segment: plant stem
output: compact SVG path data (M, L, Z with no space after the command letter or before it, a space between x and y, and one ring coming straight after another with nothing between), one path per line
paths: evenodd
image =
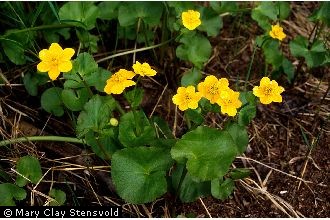
M75 27L75 25L67 24L58 24L54 25L42 25L40 26L27 28L20 30L13 31L9 33L4 34L3 36L6 37L13 34L24 33L24 32L35 31L49 29L55 29L66 28Z
M76 73L78 76L82 81L87 90L88 90L90 98L91 98L93 97L93 93L87 83L79 72Z
M127 51L120 53L109 56L106 57L96 61L98 63L103 62L107 60L111 59L115 57L121 56L129 54L143 51L148 50L155 48L160 47L168 43L173 40L173 39L173 38L166 41L159 44L148 47L146 47L138 49Z
M115 101L116 107L118 111L119 111L122 116L123 114L124 116L125 112L116 100Z
M249 67L247 75L245 80L244 89L246 92L247 82L249 80L252 67L253 62L254 60L255 54L257 47L255 43L254 44L254 48L252 56Z
M21 142L41 141L50 141L65 142L78 143L82 144L85 142L81 139L80 139L72 137L53 136L52 136L33 136L29 137L23 137L15 138L7 140L0 141L0 146L5 146L7 145L16 143Z
M187 114L185 112L184 114L185 120L187 124L187 126L190 131L191 128L191 124L190 119L189 119Z
M187 173L187 169L186 166L184 166L179 182L178 186L176 190L176 194L175 201L176 201L179 195L179 192L181 188L183 181L185 178Z

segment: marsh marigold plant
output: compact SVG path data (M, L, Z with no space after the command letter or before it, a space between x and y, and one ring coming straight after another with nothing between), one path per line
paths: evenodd
M187 11L182 13L182 22L184 26L185 27L190 30L194 30L195 29L200 25L201 25L200 14L198 11L190 10Z
M281 25L277 24L276 25L272 25L272 29L269 33L269 34L272 38L277 39L281 41L286 37L286 35L283 31L283 28L279 26Z
M120 70L111 76L107 81L104 90L107 94L121 94L124 90L126 88L132 86L136 84L135 82L131 80L135 75L135 73L134 72L123 69L120 69Z
M282 102L282 98L281 94L284 90L284 88L278 85L278 83L274 80L271 81L268 77L263 77L260 82L260 86L255 86L253 89L253 94L258 97L260 98L260 102L263 104L269 104L272 102Z
M140 62L136 61L135 65L134 63L133 65L133 69L136 74L143 76L155 76L157 72L153 69L152 69L148 63L145 63L147 62L141 64Z
M75 52L74 49L70 48L65 48L64 51L60 45L56 43L52 43L49 49L44 49L39 52L39 57L42 61L37 65L37 69L41 72L48 72L48 74L51 80L56 80L57 78L60 74L60 72L69 72L72 68L72 63L71 59Z
M209 100L211 104L215 104L220 97L221 90L222 91L228 89L229 83L227 79L226 78L222 78L218 80L215 76L211 75L212 76L207 76L204 81L198 84L198 90L201 94L204 97Z
M178 108L182 111L184 111L188 109L188 108L192 109L196 109L198 107L198 103L202 96L201 95L199 92L195 92L195 87L193 86L189 86L187 87L179 87L177 91L177 94L173 96L172 100L174 104L178 105Z

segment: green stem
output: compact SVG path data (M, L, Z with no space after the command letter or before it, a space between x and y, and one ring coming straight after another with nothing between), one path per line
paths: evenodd
M90 98L91 98L93 97L93 93L87 83L79 72L76 73L78 76L82 81L87 90L88 90Z
M20 30L13 31L9 33L4 34L3 36L6 37L13 34L24 33L24 32L35 31L49 29L55 29L66 28L75 27L75 25L67 24L59 24L55 25L42 25L40 26L27 28Z
M187 124L188 129L190 130L191 129L191 125L190 118L189 120L187 113L186 115L186 111L184 114L185 120Z
M118 111L119 111L122 116L123 114L124 116L125 112L117 101L115 101L116 107Z
M187 173L187 169L186 166L184 166L179 182L178 186L176 190L176 192L175 201L176 201L180 193L180 191L183 181L185 178Z
M115 57L121 56L133 53L144 51L159 47L160 47L168 43L174 39L170 39L167 41L163 42L159 44L148 47L146 47L138 49L127 51L120 53L109 56L106 57L96 61L98 63L103 62L107 60L111 59Z
M254 48L251 60L249 66L248 72L245 80L244 89L246 92L247 83L250 77L251 69L252 69L252 65L254 60L255 54L257 48L256 44L254 44Z
M7 145L16 143L21 142L41 141L50 141L65 142L78 143L82 144L85 142L81 139L71 137L53 136L33 136L31 137L23 137L15 138L7 140L0 141L0 146L5 146Z

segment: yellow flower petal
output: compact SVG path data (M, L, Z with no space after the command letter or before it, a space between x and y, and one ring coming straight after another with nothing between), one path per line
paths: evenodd
M39 54L39 58L43 61L49 60L47 59L48 57L48 50L46 49L44 49L40 51Z
M273 97L272 101L275 102L282 102L282 96L280 95L277 95L273 96Z
M270 79L267 77L263 77L260 82L260 86L264 86L269 84L270 83Z
M50 69L48 72L48 74L51 80L56 80L59 75L60 75L60 71L56 68L52 68L54 69Z
M59 63L58 68L60 72L69 72L72 68L72 62L70 61L67 61Z
M50 66L48 62L44 61L40 62L37 66L38 71L43 72L48 72L50 70Z
M74 49L70 48L65 48L63 51L62 60L70 60L75 53Z
M263 104L270 104L272 101L273 100L269 97L265 96L261 97L260 98L260 102Z
M61 54L63 51L62 47L57 43L52 43L50 47L49 46L49 51L52 53Z

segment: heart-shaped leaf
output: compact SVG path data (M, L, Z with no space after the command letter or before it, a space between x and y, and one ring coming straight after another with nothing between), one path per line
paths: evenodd
M47 89L41 96L41 105L44 110L58 117L62 116L64 114L63 103L61 98L62 89L58 87L54 87Z
M233 180L228 178L224 181L220 181L219 179L212 180L211 183L211 190L212 196L219 199L224 200L230 196L233 191L235 187L234 182Z
M55 199L57 201L52 201L48 204L51 206L59 206L64 205L64 204L66 200L66 193L61 190L57 189L54 189L54 188L49 192L49 196Z
M200 81L202 79L202 75L201 71L196 68L193 68L184 73L183 77L181 79L181 85L185 87L189 86L190 85L196 86Z
M161 148L149 147L138 147L136 148L127 148L116 152L112 158L112 165L111 176L117 192L121 198L130 203L139 204L150 202L161 196L167 192L167 188L166 173L172 165L173 161L170 155L169 150Z
M179 162L188 159L187 164L187 169L191 176L196 180L205 181L223 177L227 173L230 166L235 158L237 151L236 145L229 133L212 128L200 126L196 129L185 134L176 144L172 149L171 152L172 157Z
M231 136L233 140L236 144L237 150L239 154L241 154L245 151L248 144L249 140L246 128L245 127L233 122L231 122L225 127L224 131L227 131Z
M62 90L62 94L61 92L63 102L65 106L69 109L73 111L79 111L83 109L83 107L88 100L89 94L88 95L88 91L86 88L82 88L80 89L75 90L73 89L66 89Z
M214 37L218 35L223 25L222 19L219 15L219 14L214 11L213 9L205 7L201 7L200 11L201 15L201 19L202 23L201 24L198 28L198 30L204 31L206 32L208 36L210 36Z
M25 186L28 182L29 181L23 177L25 177L29 179L32 183L37 184L40 179L42 176L42 172L40 164L38 159L32 156L26 155L28 156L21 157L18 161L16 167L18 173L22 174L17 176L16 180L16 184L21 187Z

